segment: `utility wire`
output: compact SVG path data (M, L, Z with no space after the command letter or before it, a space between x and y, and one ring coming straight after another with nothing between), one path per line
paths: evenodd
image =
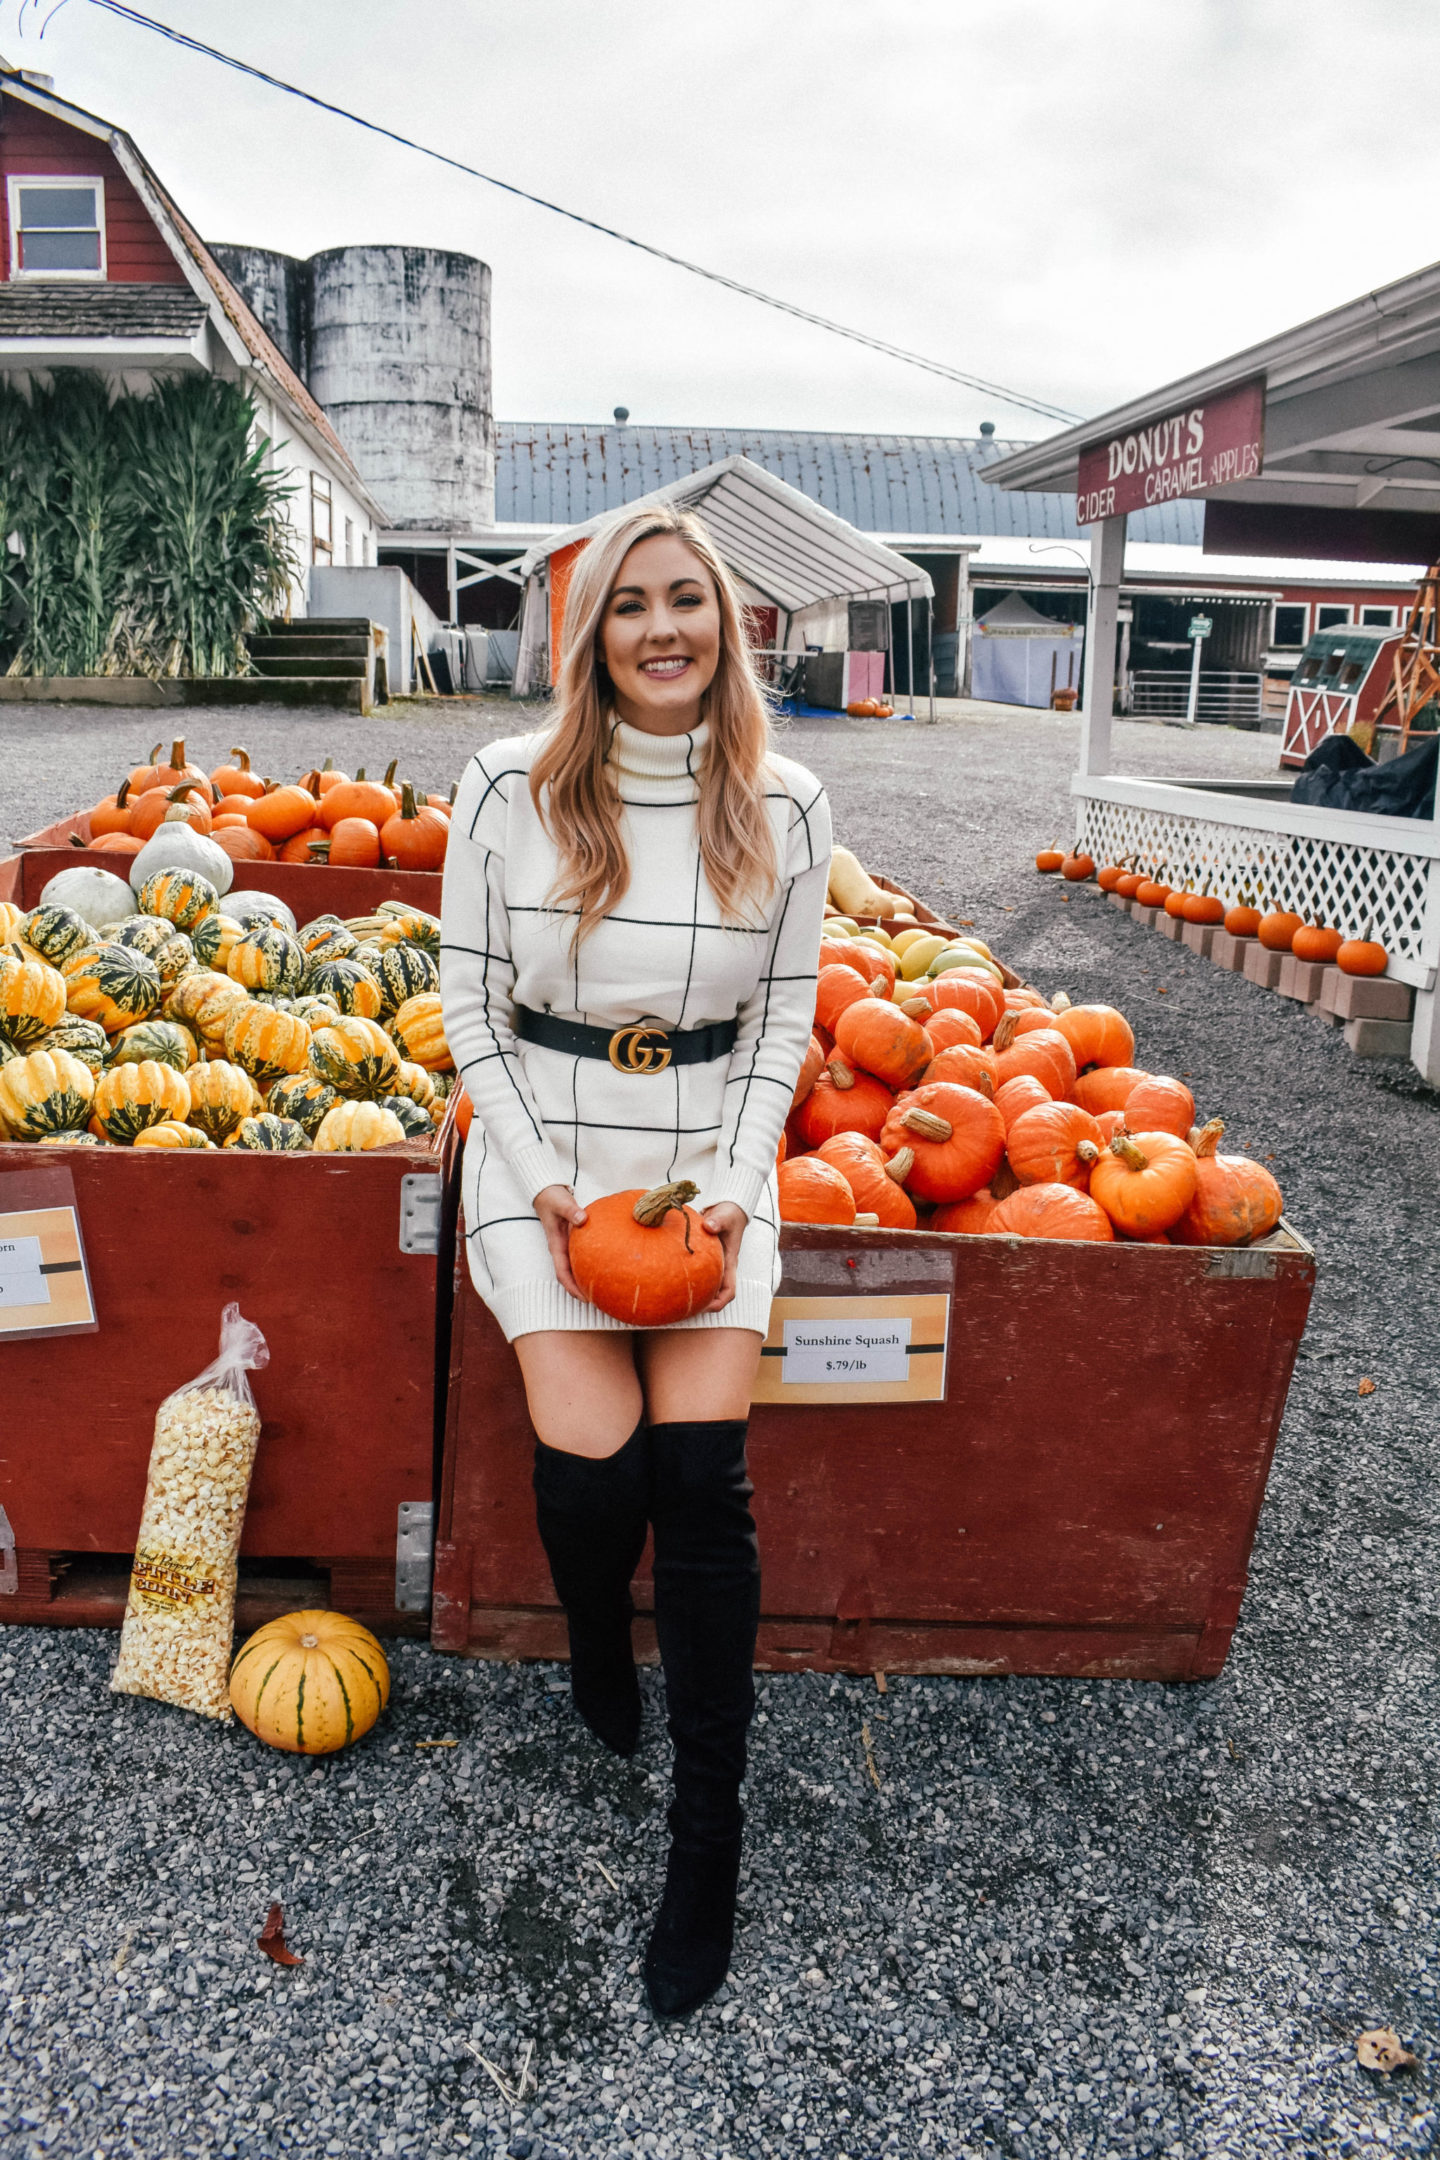
M363 129L540 208L788 316L886 356L1051 420L1070 424L1082 416L914 352L786 301L551 201L303 89L116 0L88 0L99 9Z

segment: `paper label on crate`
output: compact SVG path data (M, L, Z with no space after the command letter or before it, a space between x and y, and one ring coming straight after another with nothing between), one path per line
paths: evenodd
M0 1237L0 1309L48 1305L51 1301L51 1293L43 1268L42 1242L39 1236Z
M789 1319L784 1322L783 1383L850 1385L857 1382L898 1382L909 1378L911 1320L907 1317L837 1322Z

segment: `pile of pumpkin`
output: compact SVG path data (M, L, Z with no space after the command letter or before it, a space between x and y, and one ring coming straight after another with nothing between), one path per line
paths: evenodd
M187 760L184 740L173 742L168 763L160 761L160 745L125 777L117 791L89 810L89 846L125 857L137 854L165 820L182 822L206 848L196 851L194 866L216 883L214 855L245 862L275 860L363 868L388 865L407 870L436 871L444 864L453 796L428 795L409 782L396 785L394 760L381 780L368 780L362 767L353 778L327 761L289 785L256 774L243 747L230 750L229 761L208 774Z
M1231 906L1214 893L1196 891L1192 885L1176 889L1149 872L1136 871L1127 863L1108 864L1097 872L1092 858L1081 853L1067 854L1055 847L1037 852L1035 868L1043 874L1060 873L1068 882L1083 882L1094 876L1100 888L1147 908L1163 909L1167 916L1187 923L1222 928L1235 939L1254 939L1265 949L1292 953L1300 961L1333 964L1346 974L1368 977L1384 976L1390 963L1386 947L1371 938L1347 938L1339 929L1319 923L1308 923L1296 912L1276 907L1263 910L1246 900Z
M1014 986L983 942L900 921L890 906L885 927L832 915L823 926L814 1029L781 1145L778 1178L781 1217L788 1222L1068 1239L1234 1246L1265 1236L1280 1222L1283 1198L1271 1172L1249 1158L1220 1155L1221 1120L1197 1125L1194 1097L1181 1080L1136 1067L1133 1030L1119 1011Z
M433 915L393 902L349 922L325 914L299 928L286 903L259 891L220 896L206 879L184 869L158 868L135 890L106 870L76 864L53 877L32 911L0 901L0 1139L47 1144L354 1153L433 1135L454 1083L438 988L439 921Z

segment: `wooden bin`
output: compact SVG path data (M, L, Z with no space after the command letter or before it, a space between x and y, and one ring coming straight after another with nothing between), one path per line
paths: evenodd
M329 1155L0 1146L0 1214L28 1205L36 1173L70 1173L98 1324L96 1333L0 1341L0 1499L16 1548L18 1586L0 1594L0 1621L114 1626L122 1615L158 1403L215 1359L222 1307L232 1301L264 1332L271 1360L252 1380L264 1423L243 1538L240 1621L245 1628L299 1604L332 1604L387 1632L424 1633L424 1612L396 1608L399 1508L433 1500L436 1451L436 1256L401 1247L434 1232L440 1189L438 1158L421 1142L367 1154Z
M300 925L322 913L336 913L343 918L370 913L383 901L401 901L438 916L443 873L382 868L365 869L314 864L291 864L278 861L235 863L232 891L264 891L288 904ZM46 883L61 870L84 864L127 879L131 857L74 845L72 838L88 833L88 812L47 827L20 843L22 853L0 862L0 896L28 909L36 904Z
M1314 1256L1287 1227L1259 1248L1228 1251L797 1227L784 1230L782 1298L841 1300L835 1312L869 1317L919 1299L945 1357L911 1355L912 1388L941 1387L940 1400L834 1400L827 1386L799 1391L817 1399L756 1404L749 1450L762 1557L762 1614L757 1661L764 1669L1085 1675L1174 1680L1211 1678L1223 1667L1244 1594L1251 1543L1314 1280ZM449 1404L437 1544L432 1639L442 1649L492 1657L563 1657L566 1636L534 1525L529 1431L517 1363L465 1275L462 1244L451 1347ZM765 1362L766 1390L784 1395L775 1363ZM636 1631L644 1655L654 1655L649 1620ZM637 1605L649 1607L648 1571L637 1586Z

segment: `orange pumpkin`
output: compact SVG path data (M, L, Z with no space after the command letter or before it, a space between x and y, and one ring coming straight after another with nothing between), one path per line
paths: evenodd
M1182 911L1183 919L1188 923L1203 925L1218 925L1223 923L1225 912L1224 904L1218 897L1210 894L1192 894L1186 896Z
M1295 957L1303 962L1329 963L1334 961L1344 940L1338 930L1314 924L1305 924L1295 933L1291 948Z
M1150 1131L1168 1132L1184 1140L1195 1123L1195 1105L1193 1095L1183 1082L1168 1075L1148 1075L1131 1091L1124 1106L1125 1126L1131 1132Z
M584 1299L632 1328L664 1327L702 1311L718 1290L724 1270L723 1245L689 1204L699 1189L691 1182L681 1181L645 1191L633 1190L604 1196L586 1204L586 1222L569 1230L569 1256L574 1277Z
M848 965L868 982L869 978L862 967L860 953L854 941L848 938L826 938L822 936L817 966L822 969L831 965Z
M1146 882L1145 874L1136 872L1127 872L1116 881L1115 891L1123 898L1128 900L1135 897L1141 885Z
M286 862L307 862L313 860L312 845L317 842L328 848L329 835L324 827L317 824L305 828L287 838L278 850L279 860Z
M1141 906L1147 908L1162 908L1170 894L1170 887L1152 878L1145 878L1139 885L1134 896Z
M400 808L392 812L380 828L381 845L387 858L401 869L432 871L441 868L444 863L450 828L449 817L427 805L418 804L413 786L408 782L403 785ZM330 800L344 791L333 790Z
M1051 1102L1025 1110L1010 1126L1005 1147L1013 1172L1022 1186L1046 1183L1066 1184L1083 1191L1088 1187L1092 1163L1098 1158L1104 1142L1095 1118L1073 1103Z
M850 965L822 965L817 978L815 1018L833 1034L841 1014L852 1004L873 995L865 979Z
M1096 882L1100 889L1108 893L1116 890L1120 880L1125 873L1123 864L1111 864L1101 867L1097 874Z
M1123 1111L1130 1094L1138 1083L1149 1076L1145 1071L1128 1066L1100 1067L1081 1074L1074 1086L1073 1099L1094 1116L1107 1111Z
M988 1234L1009 1234L1036 1238L1104 1242L1114 1241L1114 1229L1105 1211L1088 1196L1065 1184L1042 1184L1023 1187L998 1204L989 1219Z
M251 770L249 755L245 748L237 747L228 752L232 763L219 766L210 772L209 779L218 800L225 797L249 799L256 799L264 793L264 781Z
M128 779L122 783L117 794L106 798L92 809L89 818L90 837L93 841L110 832L128 833L130 823L130 785Z
M1167 896L1164 906L1164 913L1172 919L1183 919L1187 899L1191 897L1187 892L1172 890Z
M1007 1013L997 1028L993 1040L997 1063L997 1080L1000 1085L1024 1072L1039 1078L1055 1099L1070 1099L1076 1085L1076 1070L1073 1052L1065 1035L1055 1028L1041 1028L1017 1036L1015 1016Z
M1065 850L1057 843L1051 847L1038 851L1035 857L1036 870L1044 874L1052 874L1060 871L1065 860Z
M319 806L308 790L294 785L277 787L252 801L247 813L252 829L274 845L281 844L296 834L317 823Z
M979 1049L983 1039L979 1023L970 1013L956 1008L950 1008L933 1014L921 1023L936 1052L959 1042Z
M1134 1032L1120 1011L1106 1005L1073 1005L1055 1015L1053 1024L1070 1044L1078 1073L1082 1074L1092 1067L1129 1066L1134 1054Z
M1030 1074L1020 1074L1003 1084L995 1093L995 1104L1001 1115L1007 1134L1018 1119L1031 1109L1050 1103L1053 1099L1041 1080Z
M319 822L331 828L343 819L358 816L379 828L395 813L395 797L389 785L365 779L362 772L353 780L345 780L323 792L320 799Z
M1271 951L1287 951L1291 949L1295 933L1303 927L1301 918L1291 911L1275 910L1263 916L1260 920L1257 933L1261 946Z
M1044 1004L1020 1008L1012 1008L1015 1012L1015 1031L1017 1035L1037 1029L1053 1027L1057 1016Z
M946 1204L936 1209L926 1221L927 1230L970 1235L986 1235L998 1204L992 1192L986 1188L967 1199Z
M845 1175L832 1163L817 1155L808 1155L784 1162L777 1174L781 1220L795 1223L848 1225L853 1223L857 1212L854 1193Z
M911 1085L930 1063L933 1047L923 1028L890 1003L877 997L864 997L843 1011L834 1030L836 1046L857 1067L895 1089Z
M1143 1237L1169 1228L1184 1214L1197 1188L1196 1158L1186 1143L1169 1132L1117 1133L1091 1170L1090 1193L1118 1229L1130 1237Z
M98 851L128 856L137 855L145 843L135 835L127 832L112 831L92 842L93 848Z
M1196 1179L1195 1191L1185 1211L1170 1228L1171 1241L1177 1244L1232 1246L1247 1244L1270 1233L1280 1222L1284 1202L1277 1181L1266 1167L1246 1157L1221 1157L1216 1150L1225 1128L1218 1118L1205 1126L1195 1143Z
M1224 916L1224 927L1228 935L1239 938L1257 936L1261 920L1260 910L1248 905L1239 904L1227 910Z
M187 781L173 788L157 787L146 791L132 802L127 833L143 842L153 836L171 808L178 806L183 810L184 820L202 835L209 836L213 824L209 802L195 782Z
M212 830L211 839L235 862L276 860L276 849L263 835L253 829L247 821L241 826L226 825Z
M1005 1009L1000 989L991 978L975 970L951 969L930 981L909 986L916 995L905 1000L901 1009L924 1025L930 1017L942 1012L954 1010L970 1014L980 1029L982 1041L988 1040Z
M867 1073L849 1072L848 1084L840 1086L828 1066L819 1073L812 1087L793 1113L795 1128L805 1149L816 1149L835 1133L853 1131L878 1139L893 1103L891 1092ZM841 1061L840 1071L849 1071Z
M1104 1142L1108 1143L1117 1133L1126 1129L1125 1120L1125 1113L1123 1109L1112 1109L1093 1113Z
M312 851L332 866L373 868L379 865L382 857L382 848L379 828L369 820L353 817L335 820L329 827L328 839Z
M792 1099L792 1109L800 1104L811 1091L825 1063L825 1049L818 1037L812 1033L797 1079Z
M1347 975L1366 977L1382 977L1388 968L1389 954L1380 943L1369 940L1347 940L1341 944L1336 954L1336 965Z
M1085 852L1076 852L1067 856L1061 865L1061 874L1066 881L1073 882L1086 881L1095 875L1095 865L1092 857Z
M966 1199L988 1184L1005 1153L1005 1128L993 1102L977 1091L947 1082L924 1084L892 1109L881 1135L881 1147L896 1166L905 1152L914 1158L908 1167L897 1172L913 1195L935 1203Z
M991 1099L997 1090L997 1061L993 1052L987 1048L965 1043L950 1043L935 1053L920 1076L923 1084L954 1083L974 1090Z
M837 1134L822 1144L816 1156L838 1170L850 1187L857 1213L875 1213L882 1228L915 1230L917 1219L914 1203L899 1183L887 1173L884 1154L877 1142L856 1133Z

